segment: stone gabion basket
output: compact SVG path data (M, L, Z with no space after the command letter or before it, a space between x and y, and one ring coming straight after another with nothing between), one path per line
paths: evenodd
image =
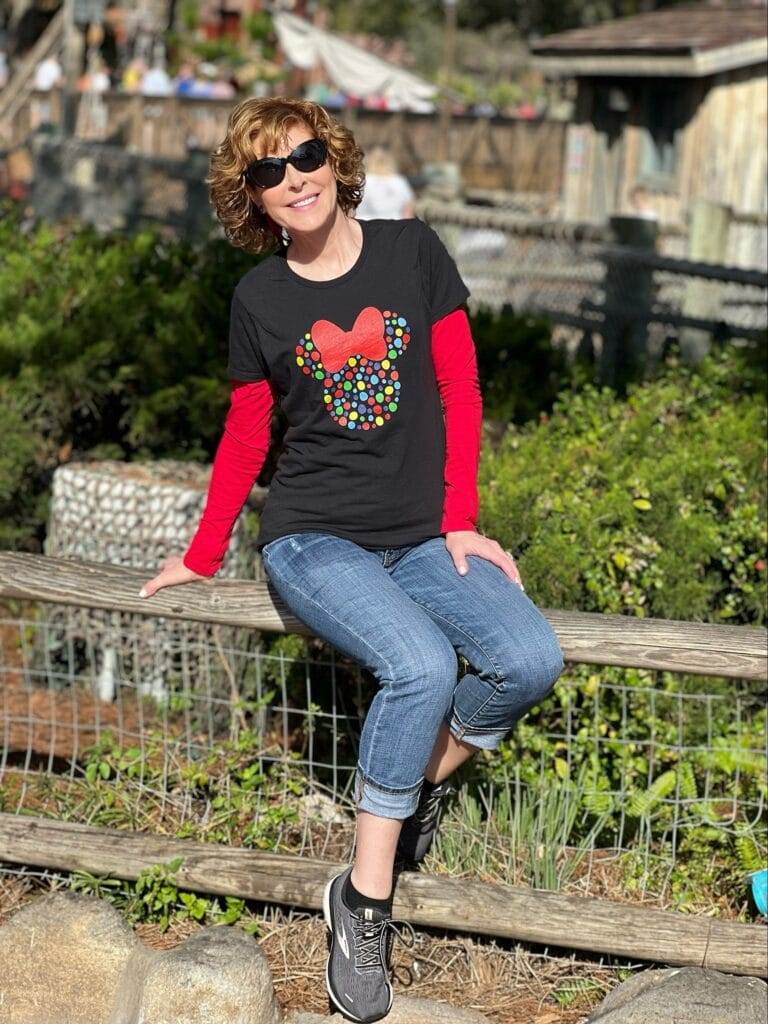
M100 461L65 464L54 472L48 529L43 549L46 555L141 568L149 580L160 571L162 559L172 554L183 554L195 533L205 505L211 466L170 460L141 463ZM102 701L115 701L121 684L127 681L139 692L161 699L195 686L212 686L210 667L204 658L213 645L213 629L217 629L218 642L226 648L244 630L135 614L46 603L29 672L28 683L62 688L87 678ZM226 561L217 574L217 578L264 578L261 563L243 528L241 515L234 527ZM257 505L264 490L256 488L251 500Z

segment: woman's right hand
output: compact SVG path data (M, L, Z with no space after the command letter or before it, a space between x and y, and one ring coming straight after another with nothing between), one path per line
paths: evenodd
M208 578L195 572L184 565L182 556L172 555L165 558L161 563L161 572L146 583L139 592L139 597L151 597L159 590L165 587L177 585Z

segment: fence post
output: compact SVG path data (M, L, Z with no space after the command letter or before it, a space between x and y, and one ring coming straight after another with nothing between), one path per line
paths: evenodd
M693 261L724 264L727 257L728 238L732 212L729 206L706 199L697 199L691 204L688 249L688 258ZM687 280L682 303L682 315L714 320L721 320L721 284L715 281L697 278ZM680 330L679 338L682 361L695 365L708 354L711 346L711 334L699 328L685 327Z
M131 96L131 114L128 131L128 143L127 148L129 152L137 153L141 153L143 149L144 100L143 94L138 93Z
M599 365L599 378L601 383L616 388L622 387L627 381L636 379L645 364L647 345L647 317L652 303L653 291L653 269L624 259L612 258L610 252L606 258L606 271L604 281L605 303L605 318L602 349ZM615 243L637 249L655 250L659 224L655 219L625 215L614 215L609 220Z

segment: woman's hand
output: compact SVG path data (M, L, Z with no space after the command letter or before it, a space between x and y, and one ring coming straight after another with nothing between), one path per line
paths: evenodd
M492 562L500 567L511 580L524 589L515 561L497 542L474 531L455 531L445 533L445 544L459 573L465 575L469 568L466 556L470 554L475 554Z
M164 587L172 586L207 578L186 567L183 563L183 556L172 555L164 559L161 563L161 572L143 586L139 593L139 597L150 597Z

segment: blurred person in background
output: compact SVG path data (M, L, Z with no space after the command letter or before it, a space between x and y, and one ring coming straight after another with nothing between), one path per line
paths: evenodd
M195 83L195 73L193 65L189 61L181 64L173 81L176 95L184 96L189 95L193 92Z
M156 40L152 48L152 56L151 65L142 78L141 91L144 96L163 97L174 95L175 87L166 68L166 57L165 48L161 40Z
M654 199L653 194L650 189L640 183L636 183L631 189L628 196L629 204L629 213L633 216L649 220L658 220L658 213L654 205Z
M138 58L130 61L125 68L122 75L120 84L123 91L131 94L139 92L144 74L146 70L146 65L142 59Z
M48 94L52 89L61 87L64 80L62 67L57 56L53 54L38 63L34 73L34 91ZM30 127L34 130L40 125L50 123L51 113L51 103L49 97L32 96L30 105L31 121Z
M403 219L415 217L414 201L415 195L407 179L399 172L393 155L386 146L377 145L372 148L366 162L366 171L363 198L356 212L356 219Z
M142 78L141 85L141 91L142 95L150 97L161 97L173 95L174 87L169 76L164 67L156 66L146 71Z
M221 71L214 80L211 86L211 94L213 98L222 99L230 99L236 96L237 91L226 71Z

